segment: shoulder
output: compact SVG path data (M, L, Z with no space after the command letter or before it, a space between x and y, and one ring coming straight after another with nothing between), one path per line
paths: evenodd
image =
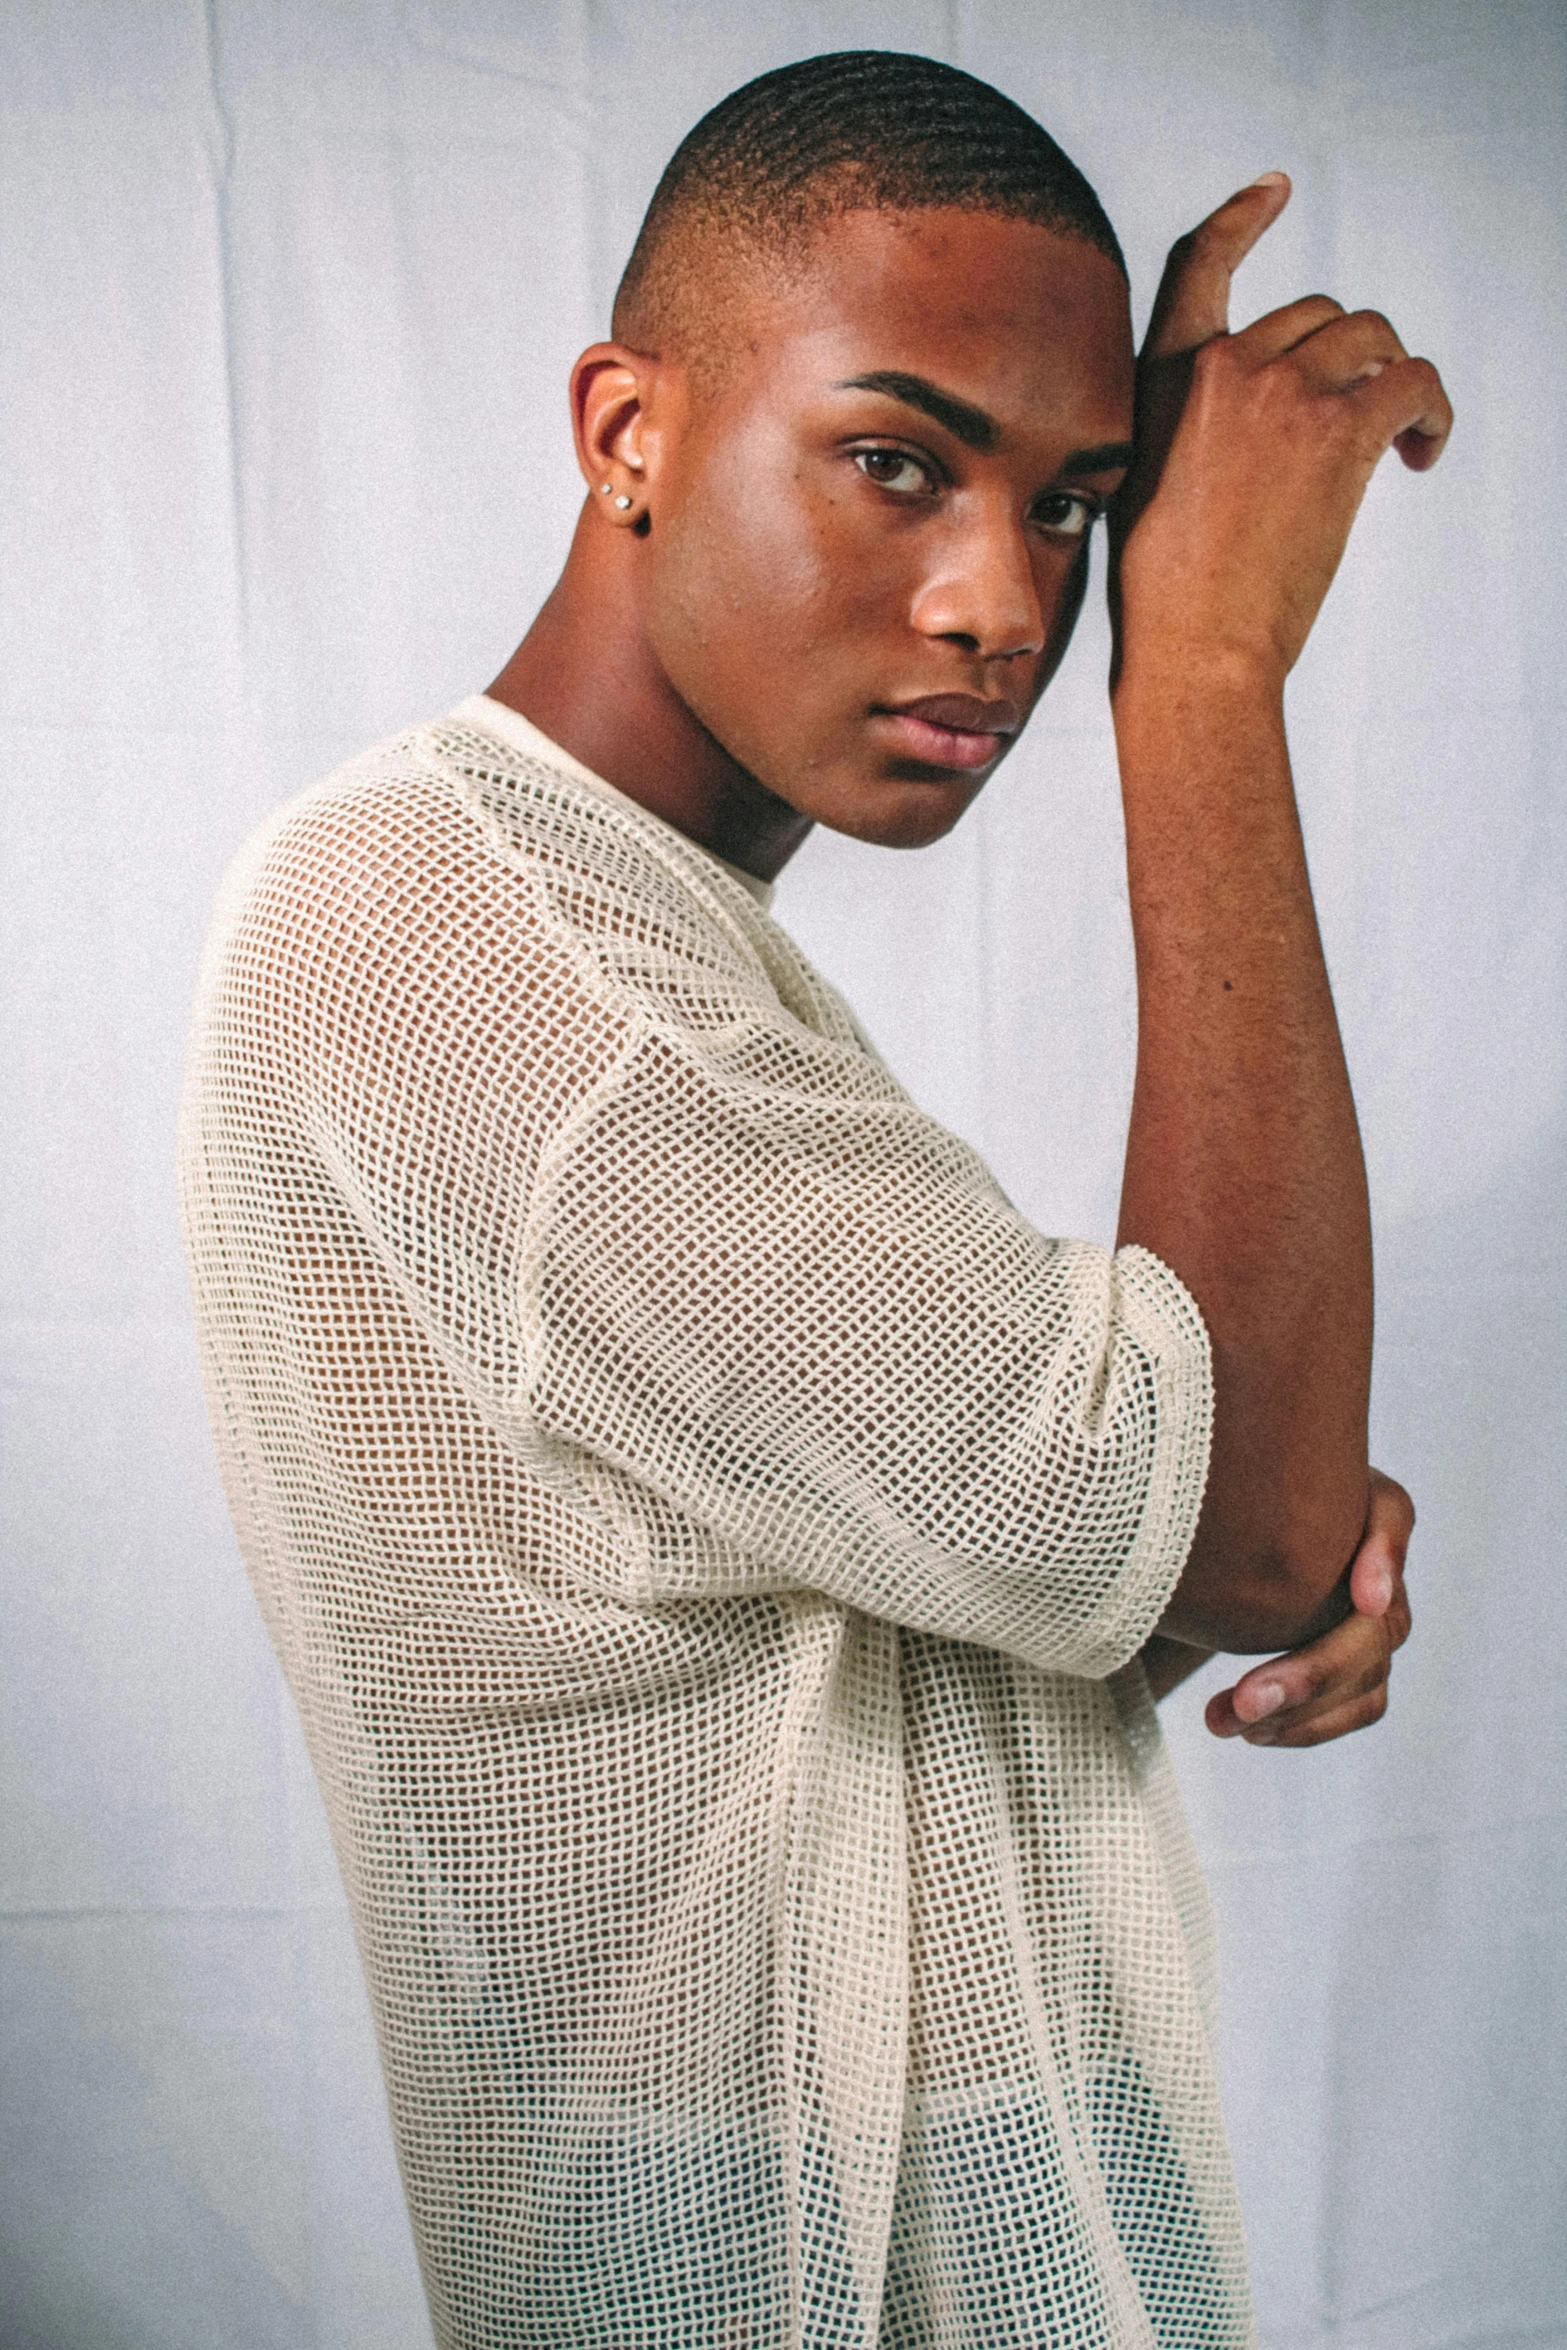
M800 1027L859 1053L866 1048L848 1010L773 921L715 861L659 820L517 750L457 716L425 724L371 747L277 810L238 853L220 893L208 946L208 985L247 976L273 994L394 999L403 994L535 998L543 984L556 1006L572 995L599 1012L710 1036L738 1025Z

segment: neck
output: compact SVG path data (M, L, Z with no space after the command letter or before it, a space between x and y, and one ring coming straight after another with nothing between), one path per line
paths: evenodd
M588 502L582 511L564 572L524 639L487 692L518 711L585 766L700 845L763 880L771 881L806 837L812 824L732 759L678 695L647 642L641 614L640 542L632 532L607 526Z

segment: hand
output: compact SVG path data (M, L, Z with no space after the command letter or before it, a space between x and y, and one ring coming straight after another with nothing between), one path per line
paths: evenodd
M1392 1655L1408 1636L1412 1619L1403 1580L1405 1557L1415 1515L1410 1497L1400 1485L1373 1468L1366 1528L1347 1577L1352 1612L1331 1630L1297 1650L1251 1669L1237 1684L1211 1698L1205 1710L1206 1725L1217 1737L1244 1737L1250 1744L1301 1747L1323 1743L1380 1720L1385 1711Z
M1273 172L1234 196L1172 249L1139 361L1135 464L1113 512L1117 679L1128 662L1189 671L1194 660L1239 661L1279 688L1298 655L1337 567L1367 481L1390 444L1414 471L1434 465L1451 428L1451 407L1434 366L1408 356L1388 320L1371 310L1348 314L1330 297L1313 295L1268 315L1236 335L1227 329L1233 271L1289 200L1289 180Z

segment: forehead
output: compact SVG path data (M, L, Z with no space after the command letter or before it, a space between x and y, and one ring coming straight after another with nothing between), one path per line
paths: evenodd
M1008 433L1059 421L1085 440L1115 439L1130 431L1133 347L1127 286L1115 264L1088 243L1030 223L963 209L912 212L852 211L838 215L815 234L782 284L759 289L746 302L742 333L749 398L803 396L854 376L883 371L922 376L991 413Z

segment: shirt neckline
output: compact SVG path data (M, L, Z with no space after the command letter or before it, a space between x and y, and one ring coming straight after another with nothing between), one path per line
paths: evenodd
M645 820L663 827L685 846L729 874L764 910L770 909L775 886L739 868L683 833L577 760L517 710L482 692L466 697L449 714L449 721L481 728L515 750L566 775L601 797L633 810Z

